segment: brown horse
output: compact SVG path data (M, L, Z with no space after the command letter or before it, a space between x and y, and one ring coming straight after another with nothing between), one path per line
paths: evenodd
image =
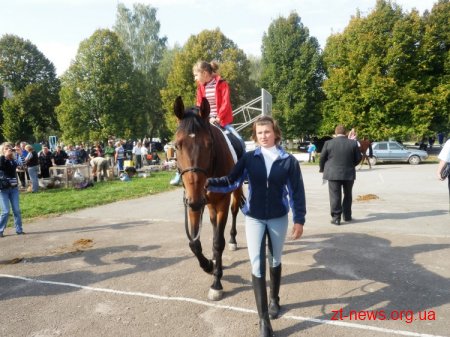
M175 145L177 156L177 164L184 186L186 214L186 232L190 241L189 246L197 258L201 267L206 272L214 275L214 280L210 288L208 296L209 300L220 300L223 295L223 288L221 282L223 272L222 261L222 255L225 245L224 231L231 202L232 225L230 233L231 237L229 243L232 250L236 249L236 219L243 193L241 187L233 192L233 201L231 201L231 193L215 193L207 192L204 188L207 178L224 176L229 174L234 165L234 161L223 134L219 129L209 123L210 106L207 100L203 99L200 108L185 109L182 99L179 97L175 100L174 111L179 123L175 137ZM213 229L213 259L208 259L203 255L200 234L202 216L205 204L207 204Z
M362 155L362 158L360 162L360 166L359 169L361 169L366 159L369 166L369 169L371 169L371 164L370 160L372 157L373 156L371 142L365 136L364 139L360 141L359 142L359 149Z

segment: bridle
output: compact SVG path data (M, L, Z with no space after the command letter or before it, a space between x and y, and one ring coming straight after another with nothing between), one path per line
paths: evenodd
M195 173L200 172L204 174L208 177L208 170L202 169L204 168L196 167L190 167L185 169L184 169L180 172L180 176L182 177L184 173L191 172Z
M210 160L210 165L208 169L203 168L195 166L190 167L180 170L180 180L184 174L189 172L198 174L199 173L203 174L208 178L212 173L214 171L215 163L214 138L211 130L210 125L207 125L212 144L210 149L211 155L212 160ZM206 202L201 206L200 212L200 219L199 228L196 236L193 239L189 231L188 210L189 205L188 204L188 200L186 197L186 191L184 188L183 197L183 202L185 209L185 231L188 238L190 242L198 240L200 236L202 225L202 221L204 209Z

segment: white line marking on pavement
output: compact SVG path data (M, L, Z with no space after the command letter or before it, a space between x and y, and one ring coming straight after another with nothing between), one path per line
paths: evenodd
M133 292L86 286L72 283L58 282L35 279L19 276L4 274L0 274L0 277L2 277L21 280L34 283L44 284L69 287L99 292L116 294L119 295L144 297L161 300L172 301L187 302L215 308L247 313L257 314L255 310L220 304L189 298L164 296L139 292ZM375 331L385 333L405 336L424 337L446 337L444 336L418 333L400 330L396 330L383 328L372 326L353 323L349 323L340 321L334 321L291 315L283 315L279 318L298 321L306 321L321 324L326 324L355 329Z

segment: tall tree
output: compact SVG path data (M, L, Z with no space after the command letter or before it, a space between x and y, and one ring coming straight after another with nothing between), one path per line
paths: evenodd
M172 70L176 55L183 49L177 44L172 48L168 48L165 52L162 60L159 67L159 72L160 78L164 80L163 88L166 88L168 83L167 79ZM165 142L169 142L174 132L169 129L166 119L165 118L164 127L159 130L160 138Z
M104 140L111 135L126 138L133 134L133 130L142 122L141 118L140 101L135 99L134 90L139 91L142 86L135 76L131 57L115 33L109 30L97 30L90 38L81 42L75 60L62 77L61 103L57 110L58 119L61 126L63 139L67 141L73 141Z
M159 75L158 69L166 49L167 37L159 37L160 24L156 17L157 10L149 5L139 4L133 4L133 10L130 10L120 3L117 8L117 15L114 30L120 38L129 52L133 60L133 64L137 75L141 77L142 92L144 96L140 98L142 104L145 120L140 129L140 134L136 134L137 138L146 135L153 136L154 131L158 131L163 130L165 121L161 103L160 90L162 89L164 81Z
M182 96L186 105L195 105L195 100L196 86L192 72L193 66L198 60L203 60L209 62L213 60L217 61L220 66L219 72L222 77L228 81L230 88L230 95L233 108L236 108L245 103L249 100L255 98L255 88L253 83L249 79L249 63L243 51L231 40L226 37L218 28L211 31L205 30L197 35L191 36L182 49L175 56L173 63L172 69L168 76L166 88L162 90L162 97L169 128L174 131L176 127L175 119L172 112L174 100L178 96Z
M328 76L324 83L327 99L324 105L324 119L321 129L322 133L331 133L337 123L342 123L350 127L357 127L360 135L366 135L374 139L419 137L433 129L433 123L443 114L435 107L447 103L446 111L448 117L448 87L443 86L440 94L434 95L436 84L440 82L438 72L443 69L442 60L431 66L437 56L433 48L428 47L424 33L434 27L448 35L449 19L448 0L440 1L447 4L440 20L435 19L428 29L425 22L415 10L405 14L397 4L388 1L378 0L374 9L367 17L362 17L358 11L342 34L335 34L328 39L324 52L324 58ZM439 38L439 43L443 43L448 52L448 43ZM430 70L437 66L441 70L437 71Z
M55 113L55 108L59 103L60 82L57 77L54 65L29 41L13 35L4 35L0 40L0 79L13 95L2 103L3 118L2 129L5 138L12 141L21 139L32 142L43 140L50 130L59 129Z
M450 117L449 113L450 109L450 0L439 0L433 7L431 13L426 12L423 17L424 25L424 35L423 42L420 49L420 56L419 69L421 69L421 77L420 86L428 99L423 102L422 109L427 110L432 117L430 128L435 131L450 131Z
M267 33L263 35L262 56L262 65L263 71L261 79L262 86L266 88L273 95L273 109L286 138L296 138L301 135L314 133L321 121L320 106L323 96L321 89L324 73L322 65L320 48L316 38L309 36L309 31L302 23L297 13L293 12L286 18L281 17L272 22Z

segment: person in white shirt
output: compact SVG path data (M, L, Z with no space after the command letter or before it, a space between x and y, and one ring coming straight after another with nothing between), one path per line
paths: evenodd
M444 178L441 175L442 170L443 170L445 165L450 165L450 139L448 139L444 145L438 156L439 162L438 167L436 172L437 174L438 179L443 181L446 179L448 180L449 198L449 215L450 213L450 177Z
M132 151L135 163L135 168L138 169L142 168L143 164L142 163L142 144L139 140L133 148Z
M142 163L143 167L144 165L148 165L147 157L148 153L148 149L145 145L145 143L141 148L141 153Z

